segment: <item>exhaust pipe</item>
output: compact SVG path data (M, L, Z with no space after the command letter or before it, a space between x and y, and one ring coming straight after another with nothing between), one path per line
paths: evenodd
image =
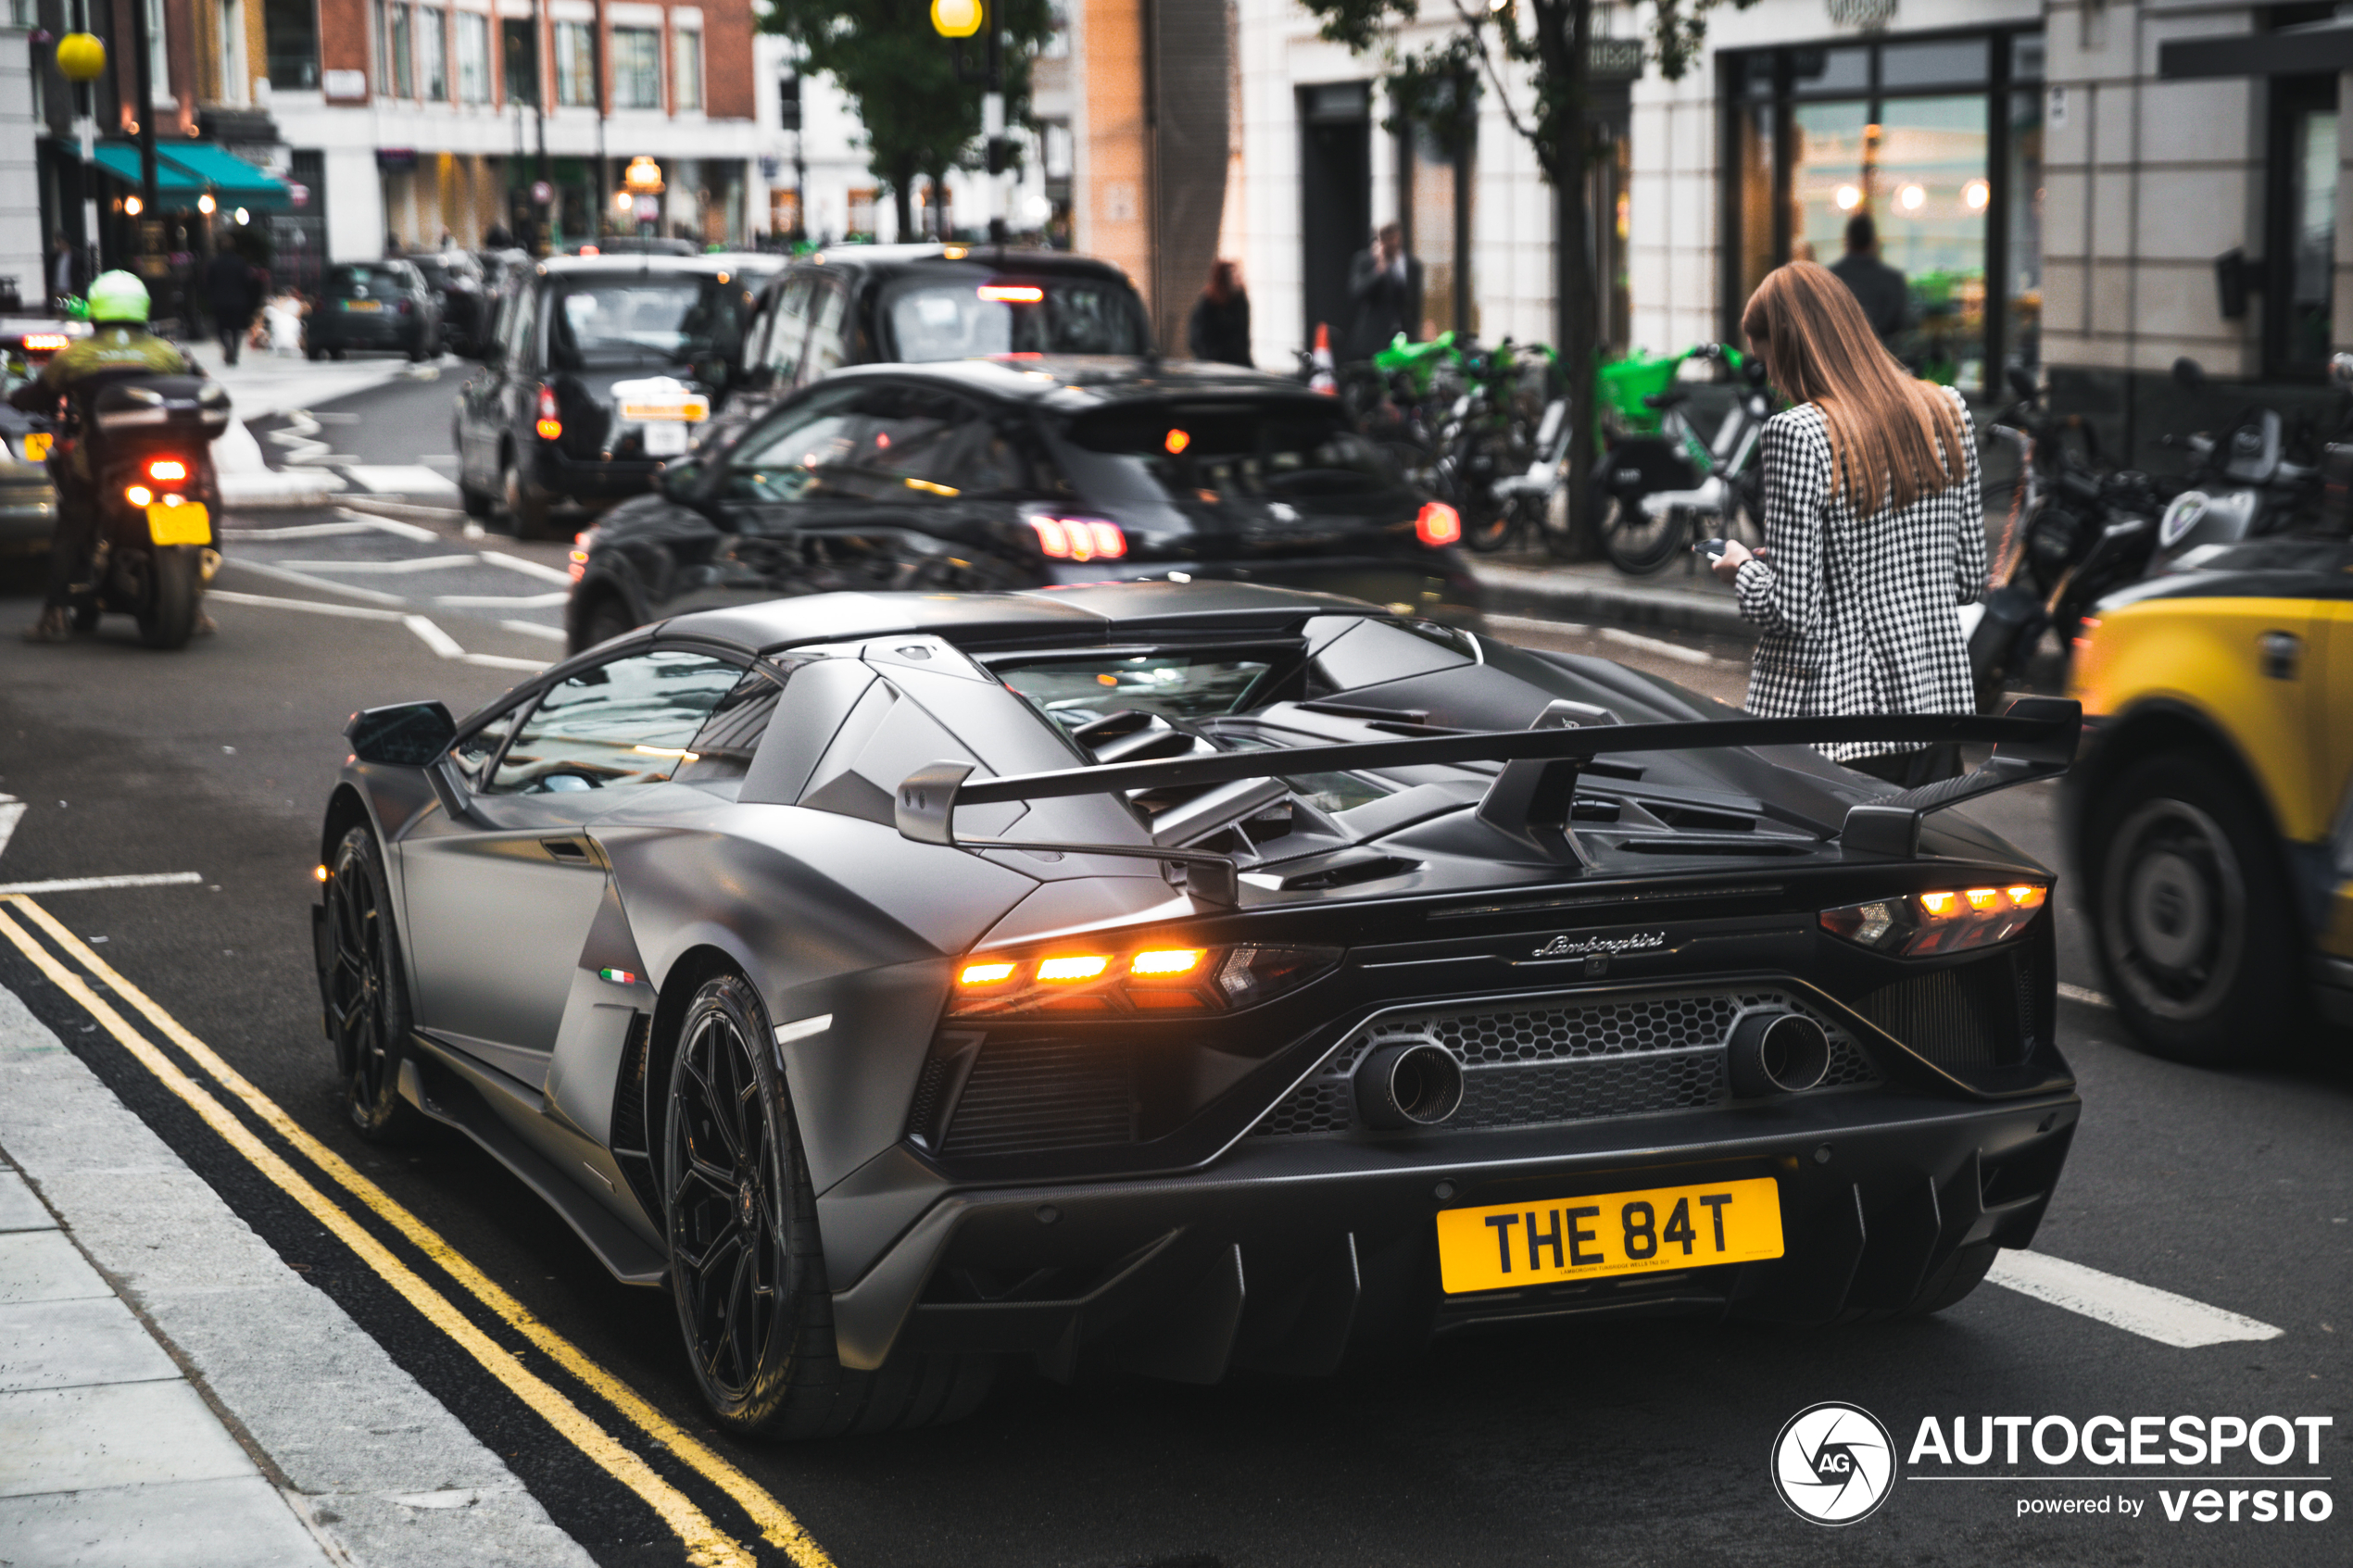
M1367 1125L1388 1131L1439 1124L1453 1117L1462 1104L1464 1086L1462 1069L1452 1053L1429 1039L1413 1039L1383 1047L1371 1053L1354 1073L1355 1098L1360 1119Z
M1732 1093L1739 1098L1754 1098L1808 1090L1819 1085L1828 1073L1830 1047L1827 1033L1816 1020L1797 1012L1753 1010L1736 1020L1727 1045L1727 1069Z

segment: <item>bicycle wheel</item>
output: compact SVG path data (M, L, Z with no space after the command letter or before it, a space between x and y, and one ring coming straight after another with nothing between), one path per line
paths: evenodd
M1688 523L1680 511L1670 509L1655 516L1642 510L1643 489L1613 489L1596 483L1593 501L1596 531L1605 555L1619 570L1630 575L1645 576L1662 570L1677 555L1688 532Z

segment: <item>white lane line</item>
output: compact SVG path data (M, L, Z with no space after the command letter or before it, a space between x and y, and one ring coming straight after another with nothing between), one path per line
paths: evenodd
M400 621L405 617L399 611L315 601L287 599L219 589L208 589L205 596L208 599L233 604L278 608L346 618L392 621Z
M2191 1348L2230 1342L2266 1340L2283 1336L2281 1328L2186 1298L2045 1254L2007 1249L1998 1253L1986 1279L2015 1291L2170 1346Z
M1604 627L1600 630L1601 637L1608 641L1694 664L1712 664L1725 662L1714 655L1676 643L1612 627Z
M572 580L567 571L497 551L484 551L477 558L483 562L499 566L559 584L569 590Z
M0 794L0 852L4 852L19 822L28 809L27 805L11 795Z
M188 872L81 877L0 884L0 895L32 895L134 887L198 884L206 881L202 873Z
M354 521L296 525L273 528L251 528L225 527L219 531L225 539L256 542L293 541L347 535L373 532L368 523Z
M454 659L466 658L466 650L429 618L410 613L401 618L405 625L441 658Z
M434 603L444 606L466 608L545 608L564 604L569 598L568 592L554 592L547 594L517 596L474 595L435 596Z
M547 662L521 658L477 653L466 653L460 656L461 662L486 668L509 670L535 673L547 668Z
M431 529L379 514L371 509L364 511L349 505L343 505L336 508L342 517L379 531L413 541L437 543L444 537Z
M562 643L568 640L567 634L562 629L518 620L503 620L498 624L504 629L526 636Z
M450 555L381 561L363 561L295 560L278 563L288 570L340 572L405 574L476 564L476 558L470 555Z
M400 596L359 587L291 570L278 565L233 557L225 562L225 566L321 591L335 593L382 605L404 606L409 602Z
M2097 990L2060 982L2056 987L2057 995L2064 998L2095 1007L2110 1008L2114 1005L2109 997Z

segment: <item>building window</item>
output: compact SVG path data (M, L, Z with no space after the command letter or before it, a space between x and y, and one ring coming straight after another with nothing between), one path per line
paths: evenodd
M555 24L556 65L557 71L556 100L560 106L575 107L592 106L597 102L594 40L592 27L586 23L564 21Z
M847 231L849 234L871 239L875 232L877 189L870 187L850 187L847 192Z
M661 109L660 33L654 29L616 27L611 31L613 106L618 108Z
M699 31L679 29L673 33L673 112L699 112L703 107L703 40Z
M415 97L413 38L413 6L393 0L379 0L377 10L377 92L395 98Z
M170 87L166 19L164 0L145 0L149 47L150 95L152 103L160 106L176 106L177 100Z
M502 19L500 25L505 101L535 106L541 101L542 80L537 53L537 29L533 21L526 19Z
M477 13L461 12L457 15L457 76L459 101L469 103L486 103L489 98L489 18Z
M1860 219L1871 220L1877 259L1904 275L1905 311L1886 337L1895 356L1925 379L1978 389L1999 384L1988 363L2035 364L2040 294L2042 35L2020 32L1781 49L1721 55L1726 220L1724 319L1730 335L1747 296L1771 268L1793 258L1840 264Z
M418 13L418 41L419 72L424 98L437 102L447 101L449 96L447 80L446 11L435 7L421 7Z
M2293 376L2324 371L2332 353L2334 278L2338 193L2338 78L2331 75L2273 78L2268 170L2269 275L2264 281L2265 348L2271 374Z
M266 75L275 87L295 90L315 90L320 84L317 53L316 8L312 0L262 0Z

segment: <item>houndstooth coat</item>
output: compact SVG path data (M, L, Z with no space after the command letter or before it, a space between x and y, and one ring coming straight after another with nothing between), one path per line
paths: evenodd
M1961 410L1962 480L1906 508L1859 519L1845 502L1832 499L1832 457L1824 415L1810 403L1785 410L1767 421L1762 450L1767 556L1742 564L1734 582L1743 618L1764 629L1755 656L1746 707L1757 715L1974 712L1974 682L1957 608L1979 599L1988 569L1974 429L1958 394L1946 390ZM1840 762L1918 748L1869 742L1825 746L1826 755Z

